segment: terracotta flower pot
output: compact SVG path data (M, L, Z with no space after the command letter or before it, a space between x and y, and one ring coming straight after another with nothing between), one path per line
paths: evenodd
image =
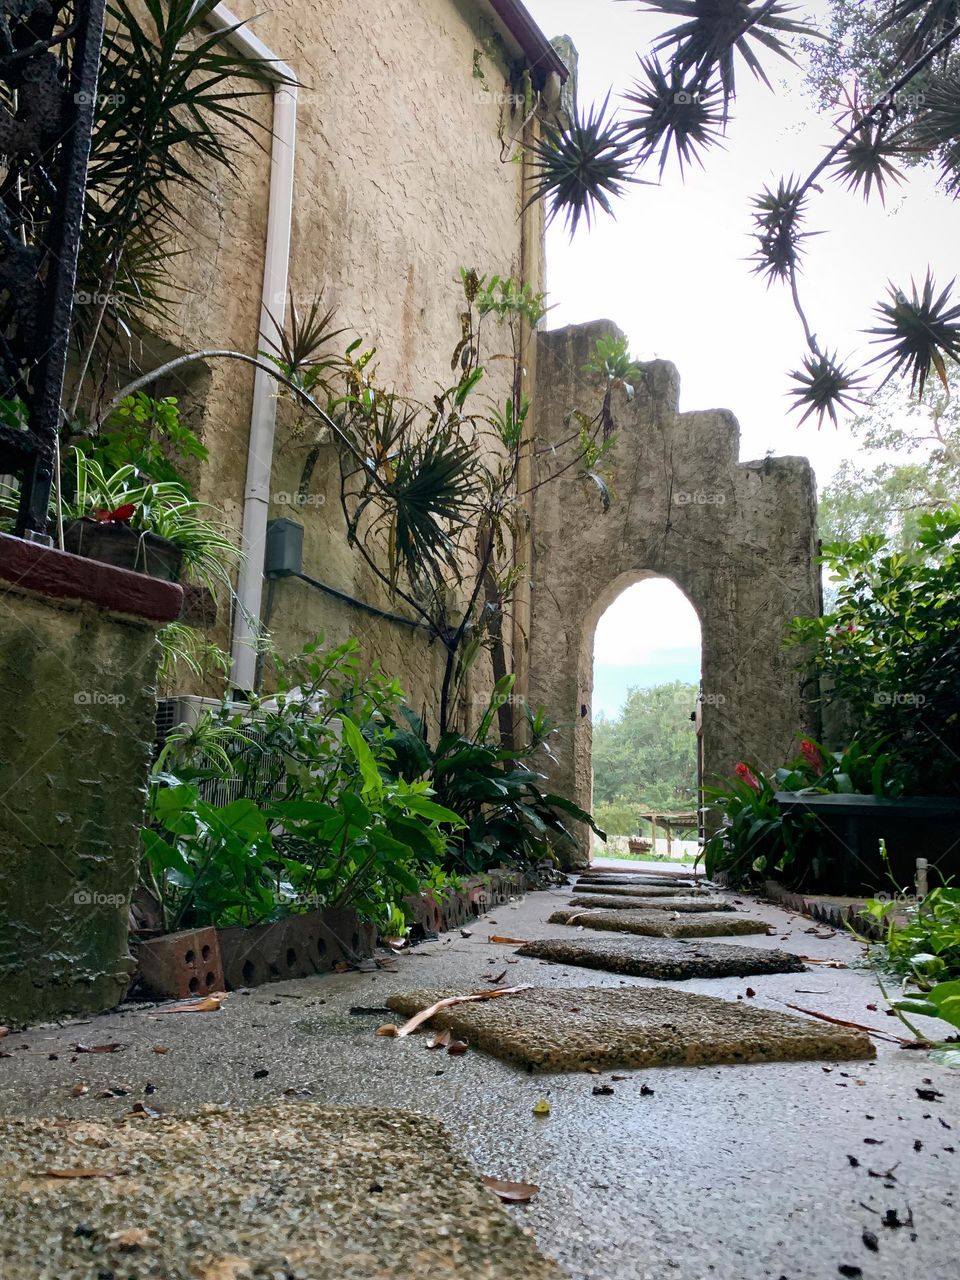
M178 582L182 563L182 550L175 544L153 533L136 530L125 524L100 522L85 518L67 522L64 526L64 547L69 552L118 567L168 581Z

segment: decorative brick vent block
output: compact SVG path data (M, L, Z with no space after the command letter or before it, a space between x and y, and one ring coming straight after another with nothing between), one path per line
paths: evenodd
M141 943L138 954L138 967L144 987L151 995L181 997L207 994L224 989L224 976L217 933L214 927L200 930L179 932Z
M251 927L231 927L218 930L219 941L227 989L258 986L271 982L300 978L333 970L340 963L350 963L373 956L376 940L375 925L361 922L354 911L326 909Z

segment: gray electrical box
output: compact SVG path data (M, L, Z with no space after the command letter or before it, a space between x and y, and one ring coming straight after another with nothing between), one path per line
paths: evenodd
M290 519L282 517L269 520L267 526L264 566L264 575L274 577L296 575L302 572L304 529L303 525Z

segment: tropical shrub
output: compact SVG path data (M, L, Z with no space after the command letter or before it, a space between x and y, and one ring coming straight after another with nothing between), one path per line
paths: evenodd
M410 779L429 779L438 802L457 813L464 821L449 844L444 864L450 872L471 874L507 863L530 869L545 859L555 861L554 846L573 845L573 837L561 814L591 827L603 840L605 836L589 814L567 798L543 790L544 775L538 766L551 757L549 741L556 732L541 711L526 710L528 738L526 746L510 749L490 737L497 710L509 696L515 679L509 675L499 681L473 736L452 732L442 733L432 746L422 720L408 708L401 707L391 744L400 774Z
M865 913L887 925L882 949L885 963L896 972L909 977L925 988L939 981L960 977L960 888L937 886L918 902L910 904L897 897L871 900L865 905Z
M823 559L838 584L835 610L822 618L795 619L791 629L793 642L809 646L826 705L839 703L850 717L867 752L876 756L895 751L889 762L887 794L960 795L960 772L956 767L960 748L960 505L918 517L919 536L909 551L892 551L882 535L824 547Z

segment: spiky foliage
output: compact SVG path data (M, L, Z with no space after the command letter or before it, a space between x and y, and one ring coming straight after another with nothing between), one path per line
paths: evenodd
M792 176L788 179L781 179L775 192L766 187L762 194L753 200L753 217L757 247L752 257L755 263L754 273L766 276L768 285L780 280L791 280L798 267L803 248L803 243L812 233L800 230L805 214L804 204L805 193Z
M960 196L960 69L933 78L924 95L924 110L918 119L913 131L919 148L926 152L936 152L940 165L940 178L945 189L955 197Z
M716 89L701 90L696 82L686 83L682 72L675 66L665 72L657 56L639 60L643 76L635 81L632 90L624 96L626 102L637 111L625 124L625 128L638 139L643 159L650 157L660 148L659 167L662 176L672 145L682 172L685 163L695 160L702 166L701 152L718 141L722 131L722 112L710 102L716 95Z
M827 416L837 426L837 409L850 409L860 400L856 393L865 386L866 378L854 374L839 361L836 352L832 354L811 351L804 356L801 369L793 371L789 376L794 386L789 392L797 401L792 407L793 411L805 410L800 419L801 424L816 413L819 427Z
M880 31L901 26L908 27L908 32L899 52L907 60L918 58L960 22L960 0L895 0L886 17L880 25Z
M928 270L922 289L918 290L915 282L911 281L911 297L891 284L889 288L889 300L875 308L881 324L868 331L873 341L885 348L872 359L889 366L884 382L901 373L910 375L912 389L922 395L929 372L933 368L948 391L946 360L960 361L960 305L949 305L953 281L938 295L932 275Z
M868 200L874 190L884 205L886 182L901 182L902 174L894 162L903 154L905 139L903 132L896 126L894 106L872 117L866 114L858 100L854 100L847 117L843 147L831 163L837 177L852 191L862 190L864 199Z
M594 212L598 208L611 215L610 198L621 195L625 184L639 180L634 173L637 163L633 142L625 133L622 126L608 118L609 93L599 108L592 107L585 118L576 110L568 130L563 130L545 123L541 139L528 147L534 172L535 189L526 204L546 198L548 207L548 223L559 214L563 213L570 235L574 234L582 217L591 225Z
M665 33L654 46L656 53L669 48L674 67L681 73L694 72L693 82L703 90L718 74L722 87L725 116L735 92L735 55L739 54L753 75L769 86L769 81L751 41L792 62L790 51L781 36L817 37L818 32L808 24L795 18L796 7L778 0L750 3L740 0L650 0L641 7L654 13L686 19Z
M233 149L230 136L264 140L251 113L251 100L268 91L267 65L231 49L207 24L215 0L143 0L143 4L112 0L108 8L88 178L88 190L77 286L105 298L105 332L128 325L135 316L169 316L172 300L169 278L172 238L182 225L183 192L207 189L211 165L230 165ZM90 340L95 308L84 308L76 314L82 342Z

